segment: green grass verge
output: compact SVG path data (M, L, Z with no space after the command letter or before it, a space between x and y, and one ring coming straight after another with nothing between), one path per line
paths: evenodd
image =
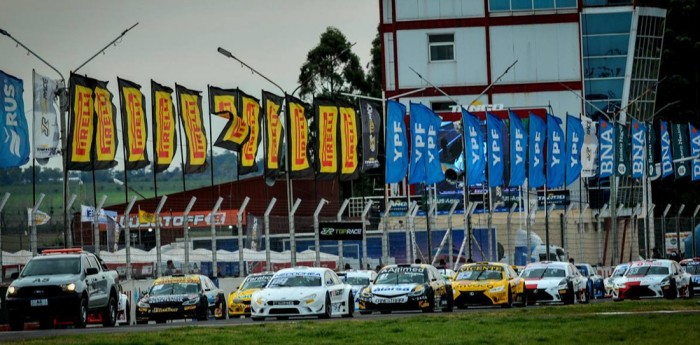
M667 344L692 341L700 336L700 313L690 313L700 310L697 300L681 301L636 301L568 306L554 306L542 308L518 308L493 312L417 314L412 317L396 319L345 319L332 322L301 321L245 325L237 327L181 327L158 332L146 332L100 335L62 336L24 341L23 344L153 344L160 345L194 343L211 345L250 344L411 344L527 344L536 343L569 344L593 343L604 344ZM646 312L650 313L617 315L600 315L606 312ZM688 313L651 313L658 310L688 311Z

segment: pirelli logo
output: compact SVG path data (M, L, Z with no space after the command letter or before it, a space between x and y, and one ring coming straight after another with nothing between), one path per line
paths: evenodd
M72 156L71 160L74 162L90 162L90 152L92 144L94 127L93 124L93 117L94 107L91 88L80 85L76 85L74 90L75 94L74 109L74 126L73 131Z

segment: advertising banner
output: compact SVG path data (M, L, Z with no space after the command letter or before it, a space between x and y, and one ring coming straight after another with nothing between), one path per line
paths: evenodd
M567 115L567 120L566 124L567 128L567 137L565 159L566 163L566 185L568 186L578 179L581 174L582 167L581 160L581 156L583 144L584 130L580 119L570 115Z
M333 100L318 98L314 98L314 112L316 129L316 140L315 144L317 156L316 165L318 179L332 179L337 177L339 156L338 139L338 119L339 115L338 108Z
M353 180L359 176L360 164L360 160L359 155L360 151L359 142L360 139L358 135L360 126L360 118L353 106L344 102L339 102L339 115L340 167L340 179L344 181Z
M362 240L363 236L362 227L362 222L321 222L319 225L319 236L320 240Z
M206 168L207 164L206 160L208 148L206 132L203 125L201 96L199 91L190 90L180 85L176 85L176 90L180 122L184 130L186 145L186 158L184 168L184 173L202 173Z
M33 78L34 82L33 89L33 115L34 123L33 134L34 156L38 164L47 164L50 158L58 155L59 143L59 131L57 113L54 102L59 85L59 81L48 78L33 71Z
M547 131L546 124L542 118L534 114L530 114L529 119L529 159L528 172L529 188L540 188L545 184L546 180L544 169L544 148Z
M379 153L380 132L381 122L380 107L373 103L363 100L359 100L360 114L360 122L362 126L362 152L363 162L361 170L364 171L380 167L380 163L378 159Z
M256 163L256 159L261 138L261 122L259 100L240 91L240 100L241 108L238 113L242 115L243 122L247 124L249 131L248 137L243 146L239 156L239 174L243 175L258 171L258 167Z
M301 178L313 176L313 169L311 163L311 155L309 141L310 137L309 128L309 115L308 106L300 100L292 96L287 95L286 121L287 125L288 150L289 174L291 178Z
M397 101L389 100L387 103L386 152L385 182L388 184L399 182L405 178L407 173L409 159L408 154L408 144L406 134L407 130L404 120L404 116L406 112L405 106Z
M262 106L264 114L264 118L266 135L266 143L264 152L265 158L264 170L267 177L274 178L281 172L281 166L283 150L284 132L280 111L282 106L283 98L269 92L263 91L262 98Z
M134 83L130 81L118 78L118 85L120 98L123 139L124 143L126 156L124 160L126 169L133 170L144 168L150 164L147 153L146 146L148 138L148 132L145 108L145 102L140 85Z
M234 151L239 152L242 146L248 138L250 130L248 124L243 118L239 111L238 106L241 96L238 90L227 90L212 86L209 86L209 109L210 113L215 114L228 120L223 129L214 143L215 146Z

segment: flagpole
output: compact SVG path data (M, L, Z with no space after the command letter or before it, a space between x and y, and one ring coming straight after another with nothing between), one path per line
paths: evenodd
M182 108L181 110L182 105L180 101L180 92L178 86L176 82L176 103L178 107L178 113L177 120L179 125L177 126L178 132L178 142L177 146L180 146L181 167L183 188L183 192L186 192L185 162L184 153L185 148L180 145L183 139L182 135L182 131L184 124L182 117ZM185 226L187 226L187 220L185 220ZM185 145L187 145L187 141L185 141Z

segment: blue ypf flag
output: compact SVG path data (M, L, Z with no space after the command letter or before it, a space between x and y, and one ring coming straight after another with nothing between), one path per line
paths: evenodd
M483 142L484 144L484 136L479 119L474 115L462 108L463 127L465 139L465 154L467 161L467 180L468 185L473 185L482 183L485 179L485 173L486 163Z
M551 114L547 114L547 165L547 188L557 188L563 186L565 181L565 168L566 156L564 151L565 147L564 138L564 133L559 124L560 120Z
M664 121L660 121L660 127L661 149L661 170L662 178L665 178L673 174L673 160L671 150L671 141L668 129L668 122Z
M398 102L391 100L387 102L387 116L386 137L386 149L385 180L386 184L399 182L404 179L407 173L408 165L408 145L406 135L406 126L404 120L406 109L404 105Z
M30 150L29 137L29 131L24 111L23 96L23 81L17 78L0 71L0 100L2 100L2 105L0 108L0 168L18 167L28 162Z
M429 119L429 124L427 134L427 154L425 162L426 168L426 184L432 184L441 182L445 180L445 175L439 157L438 134L442 121L440 117L431 110L421 104L420 105L426 113Z
M426 160L428 160L428 132L431 122L429 111L426 107L418 103L410 103L410 122L411 152L409 165L408 180L409 184L425 183L427 176L426 165Z
M503 186L504 180L503 176L504 174L504 149L503 138L504 132L503 128L504 126L502 121L490 113L487 113L488 161L489 166L488 177L488 183L489 187Z
M510 127L510 177L509 186L514 187L523 185L526 177L526 161L528 142L528 135L520 118L514 113L509 111Z
M566 157L566 184L567 186L574 182L581 174L582 167L581 159L584 135L584 129L580 119L570 115L567 115L567 120L566 124L567 128Z
M544 157L543 152L546 136L546 123L538 116L531 113L529 116L529 163L528 168L529 188L540 188L546 183L546 177L544 171Z

